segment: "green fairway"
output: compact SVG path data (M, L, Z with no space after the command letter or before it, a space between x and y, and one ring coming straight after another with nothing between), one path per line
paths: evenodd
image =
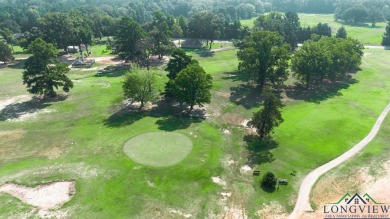
M179 133L159 132L152 132L139 135L133 138L126 142L124 146L124 150L125 154L135 161L142 164L151 166L160 167L172 166L182 161L191 151L192 147L192 143L190 139L184 135Z
M381 45L382 37L385 31L386 24L385 22L377 23L375 27L371 27L369 23L359 24L359 26L355 26L344 24L334 21L334 14L309 14L299 13L300 22L301 26L305 27L309 26L313 27L319 23L328 23L332 30L332 34L335 35L338 29L342 26L344 26L347 32L348 37L354 38L358 40L362 43L368 45ZM257 18L251 18L253 19L241 20L241 25L246 25L250 27L254 27L254 22Z
M214 79L211 104L206 106L207 119L195 119L173 114L170 105L160 101L154 109L147 111L135 111L123 105L122 83L122 72L95 78L96 71L85 71L74 68L69 74L75 85L68 96L56 101L35 106L48 112L16 123L0 119L0 184L9 181L29 186L57 180L76 179L77 192L71 201L60 209L75 217L86 218L152 218L156 216L168 218L179 217L168 209L175 209L198 218L223 217L226 206L232 201L240 209L245 209L249 218L257 218L257 212L263 205L274 201L278 202L287 210L292 210L298 187L303 176L316 167L336 157L358 142L366 135L389 100L390 84L388 50L366 49L361 71L353 74L351 82L329 89L318 95L306 95L293 87L296 79L290 78L283 93L286 106L283 110L284 123L275 130L274 136L277 144L260 145L240 123L251 118L253 112L260 108L259 91L248 84L246 78L237 72L238 61L236 55L237 49L205 54L197 50L188 51ZM156 133L183 134L192 141L193 149L187 149L188 157L180 149L180 142L168 150L173 155L152 153L164 148L160 144L171 146L165 137L143 138L139 153L148 159L163 158L162 163L177 159L175 165L162 168L130 159L123 151L127 141L136 139L145 133ZM12 66L0 69L0 100L5 101L15 96L27 94L21 81L22 61ZM288 178L289 184L272 193L265 192L259 187L261 177L253 177L252 172L242 173L240 169L246 165L262 173L273 171L278 178ZM0 212L6 219L17 212L19 216L32 211L31 207L20 203L17 199L1 194ZM154 70L161 89L166 81L163 65ZM25 114L23 106L31 106L28 102L24 104L10 103L14 107L19 107L19 114ZM211 177L219 176L227 185L221 186L213 182ZM232 193L227 202L221 202L221 192ZM178 160L171 150L183 156ZM0 114L7 115L8 111L0 109ZM225 128L231 134L224 134ZM290 174L296 170L296 177Z

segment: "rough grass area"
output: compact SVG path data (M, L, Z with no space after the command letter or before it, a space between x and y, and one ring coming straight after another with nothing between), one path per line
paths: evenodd
M332 34L336 34L337 30L342 26L344 26L347 32L348 36L357 39L362 43L368 45L381 45L382 37L385 31L386 23L384 22L377 23L375 27L371 27L371 23L363 23L356 26L348 24L341 23L334 20L334 14L305 14L301 13L299 14L301 26L305 27L309 26L313 27L319 23L329 23L329 25L332 29ZM256 18L244 20L240 21L242 25L246 25L250 27L254 27L254 22Z
M124 148L124 152L132 159L137 162L141 164L158 167L163 167L175 165L185 159L191 151L192 147L192 141L188 137L184 135L179 133L159 132L154 132L150 133L145 133L132 138L125 143Z
M390 193L388 189L388 184L390 181L390 150L389 146L390 138L390 118L386 118L376 138L363 150L356 156L339 167L324 175L317 183L312 194L312 206L315 206L317 210L317 214L325 203L333 202L349 191L350 194L355 193L363 194L367 193L378 202L385 203L389 203L390 199Z
M95 78L96 71L72 70L69 75L76 85L67 97L48 103L36 102L52 113L40 114L36 118L22 122L0 121L0 154L7 154L0 161L0 183L10 182L31 187L44 183L68 179L76 179L78 193L59 210L67 212L67 217L90 218L174 218L189 214L196 218L228 218L243 210L249 218L259 218L259 210L271 202L279 202L280 209L291 211L294 204L299 184L305 174L316 167L338 156L363 138L371 128L379 114L388 103L390 89L389 50L366 49L361 70L351 75L351 80L321 87L321 92L304 91L291 78L281 92L287 106L283 110L284 123L274 132L275 141L261 142L242 124L251 118L253 112L261 107L260 91L243 75L237 71L238 62L236 54L234 49L206 54L197 50L188 50L213 77L212 104L204 106L209 118L202 120L178 116L168 102L158 101L153 109L142 112L123 107L121 84L124 72L118 72ZM144 165L130 159L123 151L123 146L130 138L152 132L180 133L189 137L193 144L192 152L178 164L162 168ZM26 93L21 81L22 63L18 62L9 67L0 69L0 102ZM261 170L261 175L270 170L279 178L287 178L290 183L271 193L260 188L260 177L253 177L250 171L240 171L248 165L251 170ZM30 207L9 196L0 195L0 214L7 218L17 213L20 217L32 211ZM155 69L159 86L163 88L166 78L162 66ZM7 111L0 110L0 116ZM219 184L212 181L219 178Z

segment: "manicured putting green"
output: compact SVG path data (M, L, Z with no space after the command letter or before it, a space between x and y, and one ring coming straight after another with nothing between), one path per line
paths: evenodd
M192 148L192 141L188 137L184 135L179 133L161 132L152 132L148 133L145 133L132 138L126 142L124 146L124 150L125 154L129 156L133 160L141 164L152 166L160 167L171 166L176 164L180 162L191 152Z

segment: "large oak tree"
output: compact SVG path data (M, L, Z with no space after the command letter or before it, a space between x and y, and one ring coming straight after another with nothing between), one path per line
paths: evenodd
M262 88L268 82L269 82L275 85L280 85L288 78L288 62L290 58L290 52L289 54L290 47L277 32L257 31L246 37L237 55L240 61L239 65L239 69L244 71L255 77L259 86Z
M173 95L176 100L181 103L185 103L190 106L189 113L192 111L194 106L197 105L201 106L205 103L210 103L211 99L212 78L211 75L207 74L201 66L197 62L192 64L188 65L185 69L181 70L173 82Z

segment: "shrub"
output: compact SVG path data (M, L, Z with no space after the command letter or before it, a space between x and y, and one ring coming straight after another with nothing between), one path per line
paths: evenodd
M275 176L272 172L267 172L263 177L261 182L261 186L264 188L271 189L275 189L276 183L277 185L277 180Z

